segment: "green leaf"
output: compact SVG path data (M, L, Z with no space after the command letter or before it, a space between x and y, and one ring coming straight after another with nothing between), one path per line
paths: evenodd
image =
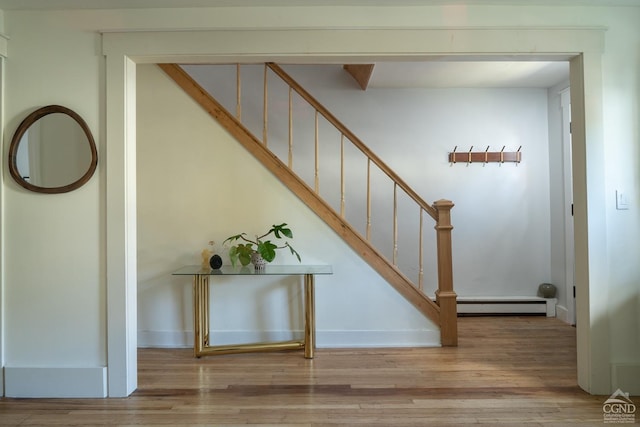
M239 260L242 266L246 266L250 263L251 259L251 256L245 252L241 252L243 253L239 254Z
M283 228L281 231L285 236L289 238L293 238L293 234L291 230L292 229L287 228Z
M272 262L275 259L277 246L270 241L261 242L258 246L258 251L264 260L268 262Z
M238 261L238 257L237 248L236 246L232 246L229 250L228 255L229 255L232 266L235 267L236 262Z
M236 267L235 266L238 260L242 266L246 266L250 263L251 255L253 251L253 245L250 243L243 244L242 243L232 246L229 250L229 255L232 266Z
M224 240L223 244L229 241L230 242L232 242L242 238L247 233L242 233L240 234L234 235L229 237L225 240Z
M290 248L291 254L292 254L296 256L299 262L301 262L301 258L297 251L291 246L287 243L286 246Z
M293 238L293 235L291 229L285 227L288 225L285 223L283 223L279 225L273 225L271 230L274 234L276 238L282 238L281 234L289 238Z

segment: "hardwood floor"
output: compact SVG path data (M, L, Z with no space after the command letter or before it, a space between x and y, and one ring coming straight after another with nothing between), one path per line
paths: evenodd
M603 425L602 405L607 396L591 396L579 389L576 378L575 329L553 318L537 317L463 317L459 323L459 347L396 349L318 349L314 360L305 360L300 352L265 353L221 356L195 359L190 349L139 349L139 388L131 397L120 399L0 399L0 426L69 425L167 426L178 425L220 426L244 424L302 426L370 425L383 426L470 425Z

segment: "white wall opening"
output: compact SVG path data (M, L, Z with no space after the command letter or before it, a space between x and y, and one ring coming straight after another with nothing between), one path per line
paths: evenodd
M533 46L525 45L514 48L509 41L520 37L523 30L498 29L494 33L475 30L417 30L409 34L398 30L395 42L396 55L388 55L389 31L361 30L367 34L365 46L346 43L344 52L335 53L335 46L324 46L319 41L315 52L309 52L306 42L299 46L281 46L265 43L257 54L252 46L260 45L243 40L221 45L219 40L235 39L220 37L220 32L158 33L117 33L105 34L104 52L107 57L107 133L106 166L107 182L107 275L108 373L109 397L128 396L137 387L136 304L136 221L135 200L136 128L135 123L136 63L179 62L221 63L225 62L305 60L309 62L363 60L362 52L374 52L370 57L387 60L418 56L474 54L489 59L518 54L524 59L539 59L541 55L528 55L533 51L557 52L546 56L550 60L571 60L572 107L574 151L573 155L576 226L576 264L583 273L577 277L579 301L577 317L583 327L578 330L578 382L582 388L592 393L606 393L609 387L609 377L592 375L598 367L609 366L608 349L598 349L591 337L603 328L602 323L594 332L591 318L600 314L591 307L589 296L593 286L605 283L606 263L598 242L606 240L600 179L604 168L602 158L602 129L585 123L601 122L602 90L599 55L602 33L598 30L563 30L577 33L561 44L549 30L531 30L530 39ZM449 40L452 32L474 33L464 39L472 45L452 46ZM272 37L276 32L252 31L249 36L263 41ZM585 109L586 87L599 108ZM314 36L306 31L303 37L290 36L293 42ZM318 29L318 41L327 33ZM587 186L591 197L587 203ZM485 52L499 52L491 56ZM587 50L589 54L576 55ZM586 173L588 162L590 174Z

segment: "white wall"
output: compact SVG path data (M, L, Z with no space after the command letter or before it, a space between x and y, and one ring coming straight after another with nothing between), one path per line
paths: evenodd
M383 27L404 40L401 47L395 38L388 38L379 46L366 45L369 51L411 54L439 47L436 53L465 50L481 53L480 40L501 40L517 52L529 52L530 42L525 36L506 39L492 38L490 30L480 39L458 39L446 46L441 39L420 38L421 47L405 38L413 32L397 32L393 28L493 27L499 36L503 31L514 33L513 27L606 27L602 72L598 74L600 57L591 52L587 58L588 82L585 95L589 117L604 118L585 124L588 145L605 146L604 157L589 157L590 168L584 176L607 176L590 200L589 224L598 224L593 242L604 244L586 249L605 256L589 261L598 263L597 275L585 275L581 315L592 314L582 326L588 340L580 339L580 384L589 391L604 394L618 387L637 393L637 378L640 328L640 266L635 260L639 259L640 221L637 212L640 193L638 170L638 103L640 64L639 8L623 7L483 6L417 6L413 7L341 7L339 13L332 7L294 8L246 8L89 11L5 11L4 29L10 38L4 76L4 147L20 120L34 108L54 102L71 107L83 116L96 136L100 156L97 174L81 189L65 195L43 196L22 191L5 172L2 187L3 231L3 348L6 381L8 369L41 366L56 368L105 367L107 358L106 343L106 220L108 183L121 182L124 177L107 177L104 170L106 111L105 69L98 30L155 30L230 28L364 28ZM273 56L303 51L302 44L325 52L349 50L337 31L327 32L322 39L311 31L305 38L287 39L285 31L251 45L242 45L241 39L220 39L219 53L225 55L273 52ZM179 51L180 42L158 45L156 34L147 39L148 55L195 55L206 50ZM554 45L573 46L573 52L581 51L585 40L574 29L546 34L563 34ZM630 196L631 210L616 212L613 196L615 188L624 188ZM31 391L42 392L47 384L31 382ZM109 370L125 375L127 370L109 365ZM101 381L96 381L90 390L100 389ZM246 38L256 32L236 32ZM111 135L109 140L116 142L122 137ZM6 382L5 392L9 395L11 383ZM137 61L146 59L128 52ZM176 32L174 41L186 34ZM602 98L598 88L602 77ZM124 393L119 388L110 395ZM111 92L114 99L123 95ZM372 39L362 37L360 44Z
M606 134L606 204L608 245L607 252L610 271L607 311L611 330L610 334L612 382L622 388L627 388L640 395L640 367L638 361L640 354L640 266L638 262L640 258L640 139L640 73L636 68L640 66L640 38L632 23L639 22L638 8L634 13L625 14L623 9L615 17L617 25L612 25L607 32L607 48L603 60L604 104L604 126ZM629 194L630 210L617 210L615 200L616 189Z
M106 322L104 260L103 198L101 194L101 158L97 173L84 187L70 193L50 195L30 193L13 181L5 166L3 179L4 263L3 279L4 295L4 347L7 395L22 394L23 368L42 368L56 371L69 368L94 368L97 379L88 387L81 387L69 380L57 383L56 378L46 379L46 375L36 376L32 383L32 392L37 394L46 389L64 395L105 396L107 391L103 375L106 364ZM11 59L6 61L5 108L6 126L3 130L3 165L11 137L20 122L35 109L50 104L59 104L75 110L82 116L99 142L101 129L100 107L103 94L99 80L104 60L94 52L101 36L95 33L80 33L62 21L52 22L44 14L17 14L7 21L6 31L11 34Z

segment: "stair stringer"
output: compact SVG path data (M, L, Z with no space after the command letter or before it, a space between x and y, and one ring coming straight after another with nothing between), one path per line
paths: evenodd
M206 91L199 85L180 67L176 64L157 64L171 78L246 149L329 226L355 251L398 292L424 315L440 327L440 307L425 294L415 287L411 281L382 255L308 185L291 170L274 154Z

